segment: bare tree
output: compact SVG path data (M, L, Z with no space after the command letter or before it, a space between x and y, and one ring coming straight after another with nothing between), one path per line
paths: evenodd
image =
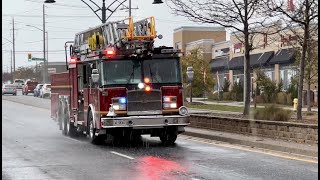
M270 13L268 14L271 16L280 16L286 20L283 22L288 22L292 24L296 24L296 25L301 27L303 30L302 36L300 36L301 40L301 48L302 46L301 59L299 65L299 72L298 93L298 100L297 119L302 121L302 96L304 79L305 71L305 65L308 54L311 54L310 49L311 51L311 33L313 30L312 25L316 23L318 19L318 0L298 0L293 3L293 0L288 1L284 0L265 0L264 4L266 8Z
M236 33L237 38L244 46L244 93L245 105L243 115L249 115L250 107L250 70L249 66L250 62L250 52L254 48L253 44L254 34L261 33L257 27L268 22L268 19L262 16L261 16L259 12L263 2L260 0L191 0L168 0L166 4L170 7L174 14L186 17L192 21L201 23L216 24L239 32L240 34L238 37ZM276 26L271 24L270 24L270 26Z

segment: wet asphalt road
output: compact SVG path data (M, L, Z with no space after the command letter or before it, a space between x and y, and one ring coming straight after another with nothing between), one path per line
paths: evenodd
M169 147L162 146L158 138L143 137L139 144L127 144L123 146L114 146L110 143L98 146L90 144L86 138L71 138L62 135L57 126L50 118L50 110L44 105L48 100L26 96L19 96L13 97L5 96L5 99L13 99L24 104L9 101L2 99L2 179L42 179L84 180L117 179L151 180L164 179L220 179L224 180L249 179L298 179L318 179L318 164L296 160L292 160L265 154L225 147L220 145L224 143L211 144L205 143L183 135L178 137L176 145ZM34 106L25 105L26 101L32 102ZM205 142L214 142L209 140Z

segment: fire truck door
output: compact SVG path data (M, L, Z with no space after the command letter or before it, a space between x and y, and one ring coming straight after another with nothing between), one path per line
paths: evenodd
M77 88L75 93L79 94L78 95L78 97L77 102L78 100L79 113L83 113L84 109L84 95L83 90L86 76L85 78L86 71L85 70L85 66L82 64L78 64L78 72L77 70L78 74L77 79L78 84L78 88ZM81 115L80 117L82 117Z
M77 69L75 68L70 68L70 79L72 87L71 94L71 108L74 109L78 109L78 96L77 91L78 87L77 76Z

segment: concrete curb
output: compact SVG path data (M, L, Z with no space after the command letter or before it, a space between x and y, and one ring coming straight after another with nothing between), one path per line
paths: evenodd
M308 156L317 157L318 157L318 152L316 151L301 149L276 145L269 144L260 142L255 142L244 140L226 137L219 136L210 134L207 134L189 131L186 130L183 134L184 135L192 136L202 138L214 140L231 143L231 144L235 144L249 146L253 147L266 149L291 153Z

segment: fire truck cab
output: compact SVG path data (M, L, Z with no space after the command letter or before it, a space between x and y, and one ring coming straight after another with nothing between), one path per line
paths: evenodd
M170 47L153 47L154 38L159 37L155 33L153 17L134 23L130 17L127 24L123 22L111 22L77 34L74 42L70 49L70 58L67 63L67 72L51 75L51 117L56 120L63 134L73 136L83 134L89 135L91 143L98 144L105 140L108 134L120 139L134 139L143 134L148 134L159 137L164 144L170 145L174 143L178 134L184 132L184 127L188 125L188 109L184 106L181 68L179 51Z

